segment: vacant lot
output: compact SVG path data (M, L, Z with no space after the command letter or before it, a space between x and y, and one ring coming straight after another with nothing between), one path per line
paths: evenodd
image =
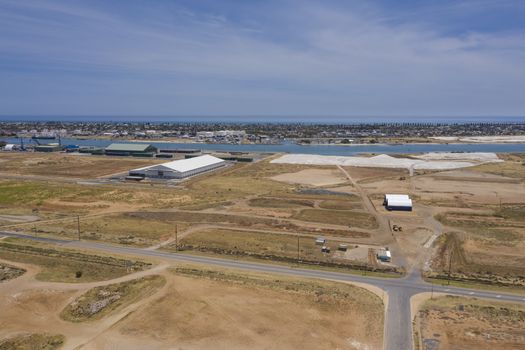
M525 156L522 154L502 154L498 156L506 161L499 163L492 163L484 164L468 169L470 170L479 172L499 175L518 179L525 180Z
M126 349L161 348L176 344L179 348L227 350L249 349L363 349L378 350L382 348L383 325L383 304L379 298L365 290L344 284L279 277L188 267L179 267L173 271L174 275L169 280L164 293L142 307L89 344L88 348L94 349L115 341Z
M140 159L129 157L117 157L91 156L57 153L33 153L29 152L21 153L5 153L0 153L0 159L2 166L0 171L8 173L30 175L67 177L78 178L93 178L127 171L131 169L159 163L163 161L156 159Z
M65 338L61 335L57 335L41 334L34 333L32 334L24 334L15 336L4 340L0 340L0 350L53 350L61 348L64 342Z
M20 220L29 216L37 216L43 219L51 219L59 217L140 209L145 208L156 208L160 209L169 208L191 203L191 196L186 194L186 190L177 188L167 188L163 186L130 186L92 185L39 181L20 181L0 180L0 215L10 215L16 217L11 217L9 222L0 218L5 225L13 224L13 219L20 215Z
M361 183L383 179L398 179L401 177L405 177L409 174L406 169L384 168L378 168L356 167L343 167L347 171L354 181L357 181Z
M143 247L157 244L175 235L176 226L179 231L186 229L188 225L171 220L155 220L145 217L139 217L126 213L103 216L89 217L80 219L81 239L96 240ZM18 226L12 229L23 232L34 231L39 235L47 235L64 237L74 239L78 238L78 225L77 218L75 217L67 220L55 221Z
M272 177L271 179L278 181L296 184L299 184L315 186L324 186L335 185L348 182L348 180L340 170L335 167L328 168L312 167L311 168L292 173L280 174Z
M292 208L290 209L305 207L314 207L314 202L310 200L304 199L305 200L297 199L293 199L270 197L260 197L262 198L257 198L249 200L249 205L254 207L275 208L287 209Z
M91 321L102 318L113 312L153 294L167 282L162 276L155 275L151 275L145 277L120 283L107 285L91 289L68 305L61 313L61 317L65 320L73 322L78 322Z
M151 264L140 261L135 261L107 256L97 255L92 255L72 250L59 249L43 244L28 243L14 239L0 241L0 252L2 259L18 262L37 265L42 269L36 276L36 278L43 281L64 282L86 282L106 280L116 278L125 275L134 271L139 271L149 268Z
M525 232L525 223L518 222L524 220L520 217L525 214L522 207L521 210L516 209L512 210L503 209L495 215L454 212L446 212L435 217L445 225L462 230L468 233L470 239L484 240L489 241L495 245L510 245L514 246L521 242L523 237L522 233ZM516 222L512 220L516 217L520 221Z
M321 230L316 227L312 227L300 226L285 220L263 217L257 217L249 215L230 215L219 213L200 213L188 211L177 211L175 212L135 212L126 214L135 217L144 218L151 220L171 221L179 223L196 224L207 224L235 226L241 228L263 229L280 230L288 232L293 232L315 234L322 232L327 235L347 237L365 237L369 234L350 230L336 229L325 229Z
M525 340L525 306L521 304L512 304L492 302L480 300L448 296L426 301L417 315L417 339L421 350L461 349L466 350L491 350L495 349L516 350L524 348Z
M451 272L451 278L455 281L481 283L490 286L508 286L521 287L525 286L525 257L522 252L514 247L496 246L470 239L464 235L459 233L446 233L437 241L438 247L432 263L433 272L428 275L443 279L449 279L449 269Z
M321 252L320 246L315 244L315 238L311 236L301 236L285 234L276 234L264 232L255 232L224 229L207 229L205 230L197 231L186 237L180 242L179 249L184 250L193 250L218 254L237 255L242 255L263 258L282 258L297 259L298 253L297 249L299 244L299 256L301 260L322 261L333 261L332 256L340 242L336 241L331 241L326 244L332 248L332 253L327 254ZM176 248L171 245L170 249Z
M339 225L343 225L367 229L372 229L377 228L377 223L373 215L364 212L341 210L306 209L294 215L294 219L327 224Z
M231 201L244 198L250 196L261 196L288 193L294 191L295 185L269 179L276 175L296 170L306 169L308 167L302 166L286 165L276 166L264 160L256 163L244 164L238 164L230 168L220 171L204 175L188 181L185 185L192 200L193 204L227 201Z
M494 210L492 214L482 214L458 212L446 212L439 215L436 218L453 231L441 238L438 242L440 244L433 265L436 273L444 275L449 268L452 272L454 277L458 279L475 280L491 284L525 285L525 253L523 255L525 227L523 220L525 211L523 206L512 205L506 206Z
M319 205L319 207L323 209L340 210L346 210L363 209L363 208L362 204L358 201L352 200L345 199L347 200L326 200L322 201ZM352 196L351 199L353 199Z

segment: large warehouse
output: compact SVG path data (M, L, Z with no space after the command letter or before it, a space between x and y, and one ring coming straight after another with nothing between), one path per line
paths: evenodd
M384 204L387 210L398 210L411 211L412 209L412 201L408 195L400 194L385 194L384 200Z
M219 158L209 155L203 155L201 156L187 159L177 160L161 164L135 169L129 171L129 176L135 176L155 178L181 179L224 166L226 162Z
M105 155L128 156L153 156L157 151L156 147L149 144L141 143L126 143L128 144L120 143L113 143L105 148Z

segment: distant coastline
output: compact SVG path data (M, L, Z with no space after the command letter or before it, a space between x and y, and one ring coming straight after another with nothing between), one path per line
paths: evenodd
M356 124L390 124L394 123L405 124L413 123L444 124L452 124L457 123L461 124L476 123L525 123L525 116L464 116L460 117L446 116L427 117L415 116L385 116L387 117L375 116L364 117L352 116L345 117L337 116L330 117L312 116L305 117L283 116L171 116L59 116L16 116L0 115L0 122L76 122L125 123L125 122L158 124L163 123L205 123L248 124L316 124L320 125L327 124L335 125ZM264 122L258 122L258 120L264 120Z

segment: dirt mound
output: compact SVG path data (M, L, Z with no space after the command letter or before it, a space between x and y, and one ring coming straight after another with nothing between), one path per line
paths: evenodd
M61 335L37 334L22 334L7 339L0 342L0 350L24 350L26 349L31 350L35 349L42 350L52 350L61 348L64 342L65 338Z
M12 279L16 278L27 272L23 269L12 266L0 263L0 283Z
M107 314L115 310L154 293L159 288L164 285L165 281L163 277L157 275L153 275L138 279L94 288L90 290L67 306L61 313L61 317L66 320L74 322L80 322L102 318Z

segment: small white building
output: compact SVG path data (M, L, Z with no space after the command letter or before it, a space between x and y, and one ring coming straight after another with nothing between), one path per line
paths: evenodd
M18 149L18 146L14 144L6 144L4 148L4 151L14 151Z
M377 254L377 259L378 259L383 262L391 262L391 252L386 248L382 249L381 248Z
M384 204L387 210L397 210L412 211L412 201L408 195L402 194L385 194L384 201L383 205Z
M129 171L129 176L138 176L154 178L180 179L188 177L224 166L227 163L222 159L209 155L205 155L197 157L173 161L156 165L135 169Z

